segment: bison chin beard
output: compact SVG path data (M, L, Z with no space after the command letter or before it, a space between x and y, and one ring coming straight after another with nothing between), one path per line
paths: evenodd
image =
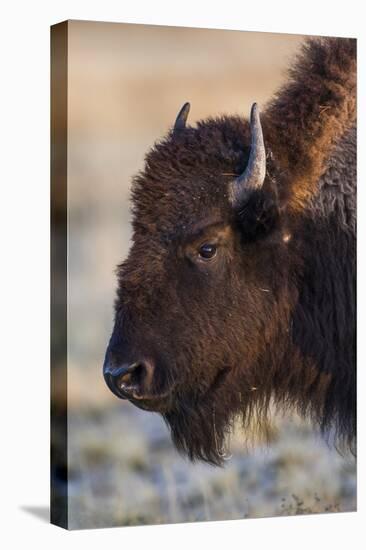
M254 384L253 376L244 377L242 372L238 371L234 372L228 368L220 371L216 376L213 383L203 392L181 392L177 391L174 397L174 406L162 414L163 418L170 429L172 440L178 451L193 462L200 460L216 466L223 466L226 460L230 459L229 437L236 425L245 431L245 448L253 442L268 442L271 436L271 431L268 415L271 403L271 392L264 389L260 390Z
M209 396L189 399L177 398L174 409L162 415L170 430L173 442L179 452L184 455L188 456L191 461L202 460L213 465L220 466L229 458L225 443L227 438L233 427L233 422L236 415L233 411L233 403L229 404L221 401L219 395Z

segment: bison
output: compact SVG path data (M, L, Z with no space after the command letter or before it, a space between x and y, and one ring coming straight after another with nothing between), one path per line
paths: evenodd
M121 399L127 399L141 409L160 413L169 427L175 447L192 460L202 460L219 466L225 457L224 443L235 419L241 418L245 429L254 418L258 426L266 426L271 402L281 410L295 410L318 426L324 435L336 434L336 441L354 449L356 424L355 314L356 54L356 40L336 38L307 38L289 71L288 80L261 113L254 103L249 121L234 115L201 120L194 126L187 125L189 103L184 104L171 131L147 153L144 169L134 178L132 191L133 239L128 258L119 267L114 327L106 353L103 371L108 388Z

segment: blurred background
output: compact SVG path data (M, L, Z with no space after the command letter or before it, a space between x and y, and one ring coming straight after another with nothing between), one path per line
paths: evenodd
M115 268L127 255L130 241L129 197L131 177L143 167L144 155L154 142L167 132L184 101L191 101L190 123L210 115L227 114L247 115L253 100L263 106L286 78L286 68L303 40L303 36L73 21L69 25L68 62L68 219L69 226L68 281L68 406L69 528L76 528L211 520L356 510L356 465L353 457L341 454L326 444L310 426L296 418L275 418L270 446L260 444L247 448L239 429L233 434L230 444L232 457L222 469L199 463L192 464L178 455L171 442L168 430L159 415L142 411L114 397L105 384L101 373L104 355L113 324L113 302L116 285Z

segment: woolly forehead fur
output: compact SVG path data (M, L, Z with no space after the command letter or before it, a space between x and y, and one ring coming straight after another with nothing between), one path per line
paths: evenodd
M224 221L229 221L232 213L228 200L228 184L246 168L250 147L250 129L247 121L238 117L223 117L198 122L196 129L189 127L176 133L170 132L166 138L156 143L146 157L145 169L134 178L132 194L134 221L134 230L148 230L150 234L163 233L168 237L178 236L176 232L185 231L190 224L213 213Z

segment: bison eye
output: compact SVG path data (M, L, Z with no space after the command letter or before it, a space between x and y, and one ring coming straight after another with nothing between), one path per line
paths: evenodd
M217 248L215 245L206 243L199 248L199 255L202 259L207 260L209 260L215 257L217 252Z

